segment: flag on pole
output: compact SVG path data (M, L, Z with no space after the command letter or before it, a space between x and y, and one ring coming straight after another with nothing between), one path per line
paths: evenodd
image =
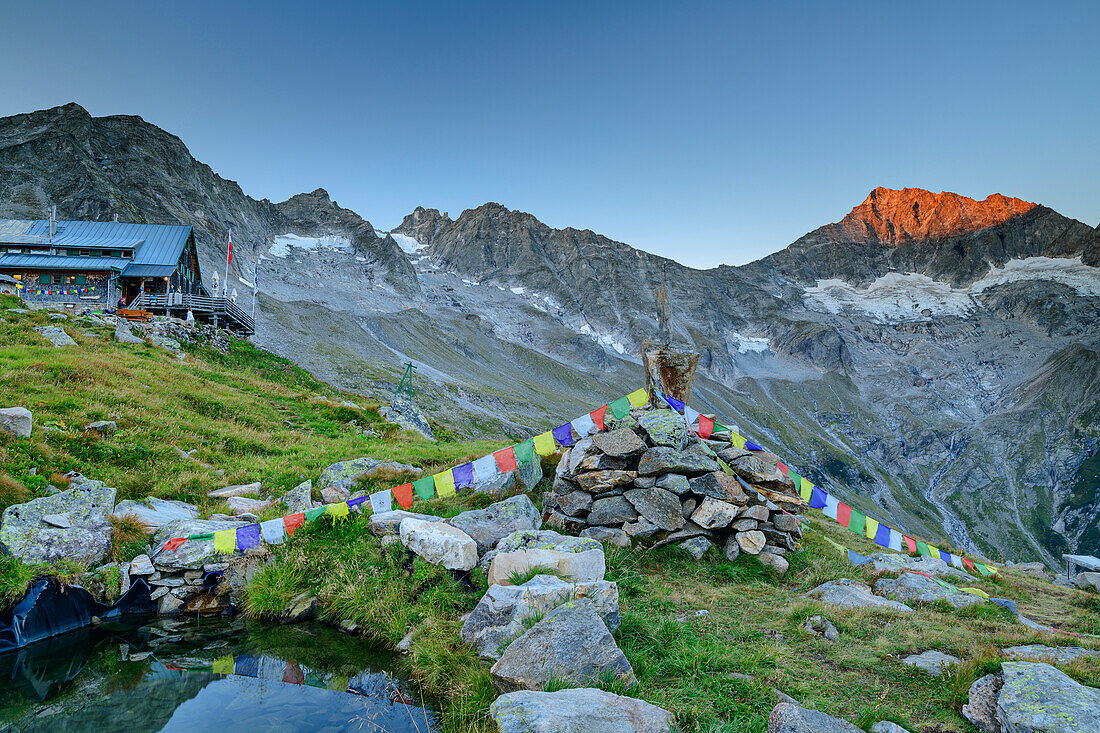
M255 321L256 302L256 298L258 287L258 261L254 266L253 292L252 305L252 317Z
M228 233L227 248L227 259L225 273L224 289L223 291L226 297L228 295L229 282L228 273L232 257L232 241L231 228ZM215 292L215 298L217 295Z

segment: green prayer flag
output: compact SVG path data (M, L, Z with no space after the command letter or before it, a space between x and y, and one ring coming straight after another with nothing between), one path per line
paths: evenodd
M213 539L213 533L203 533L199 534L193 534L188 537L189 540L196 541L207 541Z
M434 482L432 475L412 482L413 488L417 495L426 501L431 499L435 495Z
M312 521L315 520L326 512L328 506L322 506L317 508L308 510L304 512L305 519L308 521Z
M853 532L862 536L865 529L866 516L857 510L852 509L848 526L848 529Z
M517 464L524 463L531 463L535 461L535 451L532 439L529 439L513 446L513 451Z
M995 573L988 567L983 564L979 563L974 563L975 568L984 576L989 576Z
M629 414L630 408L630 403L628 397L625 396L621 398L609 403L609 407L615 417L620 419Z
M931 556L929 549L927 544L921 541L916 541L916 551L918 555L925 556Z
M794 485L796 491L800 490L801 486L801 476L794 471L789 469L788 473L788 477L793 481Z

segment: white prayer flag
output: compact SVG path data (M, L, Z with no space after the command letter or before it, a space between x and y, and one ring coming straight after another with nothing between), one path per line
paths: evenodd
M380 514L388 512L392 510L392 492L389 488L370 495L370 502L373 514Z
M495 476L499 471L494 456L489 454L472 462L474 477L474 481L479 483Z
M899 552L902 552L903 541L901 532L892 528L890 530L889 543L888 545L889 549Z
M596 425L590 414L586 414L571 421L571 425L574 431L582 438L598 432Z
M835 521L839 518L837 517L839 502L839 498L826 494L826 505L822 510L825 515L826 516Z
M286 537L286 528L283 518L277 518L260 523L260 531L263 541L269 544L279 544L285 541Z

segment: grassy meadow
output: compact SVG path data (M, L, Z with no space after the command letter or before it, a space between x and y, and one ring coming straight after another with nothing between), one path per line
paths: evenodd
M854 568L826 538L868 555L879 548L811 511L811 524L785 578L779 580L749 555L731 564L714 549L697 563L675 548L654 551L607 548L608 579L618 582L623 623L614 636L634 667L640 684L629 690L611 683L608 689L646 699L673 711L682 732L763 732L778 690L809 706L865 727L885 718L924 733L975 731L958 712L971 682L999 665L997 649L1026 642L1100 647L1100 639L1032 633L993 603L959 611L945 606L921 607L912 615L831 608L803 598L804 592L827 580L843 577L875 579L866 568ZM205 347L186 347L183 361L157 347L117 345L107 327L62 322L78 346L56 349L33 332L33 326L51 323L45 313L13 314L0 302L0 406L24 405L34 413L35 431L29 440L0 435L0 508L44 494L47 485L64 486L64 473L75 470L119 488L119 499L155 496L191 501L209 513L222 508L205 494L224 485L261 481L265 493L280 494L334 462L365 455L412 463L429 473L484 454L510 441L469 443L440 425L441 440L431 443L382 421L374 404L330 388L288 362L237 340L226 355ZM273 560L249 584L246 611L257 618L276 615L300 592L316 594L324 620L357 623L357 631L383 650L392 650L412 630L412 644L400 663L431 698L444 701L443 717L448 731L493 731L487 708L496 695L485 663L459 640L460 617L474 608L486 585L480 571L462 579L382 543L367 532L367 517L355 514L339 522L323 516L273 551ZM1014 599L1027 617L1081 634L1100 634L1100 600L1095 596L1008 572L970 583L996 597ZM0 557L0 607L18 597L34 575L48 571L74 578L83 569L29 567L16 560ZM900 664L902 656L934 648L962 658L964 662L938 679ZM447 516L491 502L485 495L462 495L415 504L415 511ZM116 558L127 559L145 543L139 527L116 523ZM806 618L817 613L831 619L841 634L833 643L801 631ZM1100 662L1083 661L1062 668L1081 682L1100 685ZM83 431L86 422L115 419L120 430L107 437ZM543 465L552 476L553 457ZM177 450L197 450L190 459Z

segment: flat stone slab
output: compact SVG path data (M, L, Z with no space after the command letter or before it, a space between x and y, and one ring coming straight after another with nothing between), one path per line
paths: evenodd
M74 479L70 489L24 503L6 507L0 520L0 542L14 555L29 563L49 563L64 559L84 565L98 565L104 561L111 547L111 528L107 518L114 505L116 490L98 481ZM65 521L69 524L65 527L59 526Z
M875 553L868 556L877 572L910 570L929 574L938 577L951 577L970 580L972 576L951 566L942 559L925 556L911 557L906 555L890 553Z
M258 494L261 490L261 482L255 482L250 484L229 486L222 488L213 490L207 493L207 497L218 499L227 499L227 498L244 496L248 494Z
M117 516L132 515L152 530L156 530L170 522L178 520L188 520L197 518L199 514L198 507L181 501L160 499L155 497L148 497L143 501L123 500L115 506L113 513Z
M424 521L441 521L440 517L401 510L392 510L392 511L371 515L369 519L369 529L372 534L380 537L399 534L402 520L412 518Z
M874 583L875 593L906 603L931 603L944 600L953 607L958 608L984 603L984 599L972 594L945 587L928 577L906 572L896 579L881 578Z
M834 606L850 608L858 608L863 607L890 610L906 613L914 612L912 608L902 603L884 598L873 594L869 586L859 581L848 579L839 579L827 582L807 592L806 596Z
M502 695L490 705L490 712L500 733L668 733L672 723L672 714L668 711L644 701L607 692L593 688L574 688L554 692L518 691Z
M593 445L604 454L616 458L628 458L638 456L645 452L647 445L633 430L623 428L602 433L592 436Z
M848 722L814 710L807 710L796 704L787 702L782 702L775 706L770 714L766 733L863 733L861 729Z
M52 343L54 347L75 346L76 342L68 335L62 327L58 326L45 326L43 327L35 327L34 330L46 339Z
M949 666L958 664L960 660L954 656L934 650L929 650L919 654L909 655L901 660L904 665L916 667L929 674L935 676L941 675Z

